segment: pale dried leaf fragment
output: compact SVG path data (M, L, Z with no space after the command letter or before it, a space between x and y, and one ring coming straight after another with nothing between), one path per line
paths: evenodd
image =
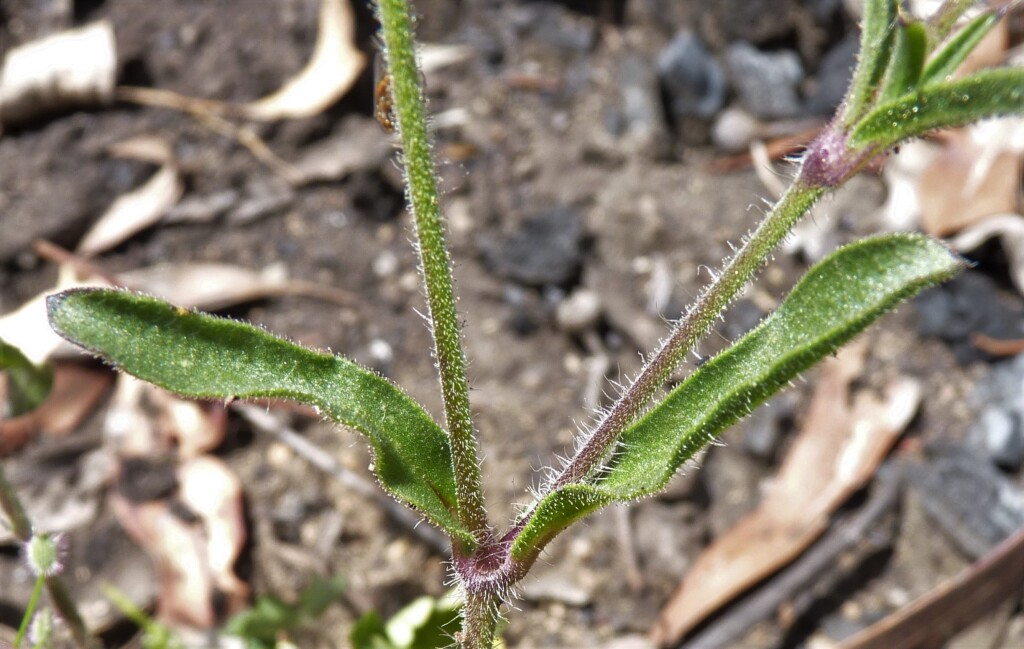
M118 276L124 286L156 296L180 306L210 311L261 298L285 295L301 295L341 304L350 304L355 297L349 293L326 285L288 278L287 268L282 264L272 264L258 271L229 264L209 263L185 263L181 264L161 264L123 273Z
M178 201L184 193L184 184L179 171L172 145L161 137L143 136L119 144L111 148L112 155L161 165L160 169L142 186L118 198L96 222L82 240L76 251L81 255L92 256L113 248L139 232L157 223Z
M660 646L673 645L709 615L754 584L795 559L827 529L830 514L869 479L911 419L920 400L920 384L906 377L898 378L887 386L881 399L862 393L849 402L850 383L862 372L865 345L862 341L840 351L836 359L825 364L805 424L760 506L703 552L663 610L648 637Z
M1024 214L1000 214L988 218L974 226L961 232L950 241L951 246L957 251L972 251L986 241L994 237L999 237L1010 268L1010 277L1018 291L1024 296Z
M0 123L8 125L31 120L65 108L106 104L112 101L117 69L117 61L113 27L108 21L101 21L76 29L67 31L34 41L12 49L7 53L0 76Z
M921 207L921 226L924 231L935 236L947 236L974 225L993 215L1016 211L1021 168L1019 143L1024 145L1024 120L1006 119L952 132L945 137L946 145L939 156L920 176L917 189Z
M242 489L238 478L218 459L207 455L188 461L178 469L178 500L198 519L190 524L165 501L133 502L120 495L112 496L113 510L126 531L150 556L155 564L159 586L157 617L161 622L208 629L217 623L217 608L232 614L243 608L249 589L234 573L233 567L246 536L242 514Z
M303 118L318 114L341 98L353 84L365 66L365 57L355 45L355 21L353 11L347 0L321 0L318 36L313 53L305 68L275 93L244 106L243 111L246 117L258 120L269 120Z
M87 286L105 286L110 284L100 279L85 281L80 279L72 268L65 266L60 269L55 286L31 298L17 309L0 317L0 338L19 349L26 358L36 365L41 364L55 357L77 357L82 354L79 349L56 334L49 326L45 302L48 295L64 290Z

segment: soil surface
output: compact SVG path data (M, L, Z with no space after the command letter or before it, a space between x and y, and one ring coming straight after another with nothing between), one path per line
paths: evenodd
M574 433L615 390L603 380L628 378L732 248L757 221L770 194L750 167L718 172L712 163L728 155L709 139L714 117L667 118L669 99L657 82L656 61L678 30L693 29L716 57L737 41L798 54L808 75L799 92L809 97L825 52L856 29L838 2L701 3L654 0L544 3L431 0L417 3L423 43L470 45L471 55L427 76L455 273L492 520L502 527L527 502L545 467L572 448ZM387 375L441 420L441 408L395 152L370 145L342 177L292 187L233 140L174 110L119 104L54 115L3 133L0 144L0 316L56 283L56 268L32 251L38 238L72 249L107 205L151 176L154 166L111 158L108 146L138 135L157 135L172 142L186 180L185 201L227 196L225 207L202 222L161 223L93 260L114 275L158 263L226 262L257 270L283 263L290 277L337 287L353 296L345 305L292 294L245 303L226 311L312 347L340 352ZM504 634L509 647L598 647L646 632L700 551L757 506L802 422L820 370L814 370L760 413L731 429L661 496L593 516L552 543L520 590ZM297 637L301 647L341 647L354 619L373 608L388 616L419 595L446 592L446 558L362 498L232 414L226 439L215 452L242 479L249 537L238 571L254 592L291 597L315 574L344 578L345 600ZM0 53L45 34L103 18L114 23L121 84L162 88L195 97L244 102L267 95L303 67L316 36L317 0L106 1L1 0ZM918 490L909 485L860 545L835 557L834 568L728 646L751 648L829 646L919 596L976 560L935 524ZM970 397L999 362L984 355L964 358L948 340L920 334L921 310L915 302L886 317L867 333L868 357L857 387L876 389L898 373L920 380L925 398L889 464L927 472L942 456L934 448L963 448L982 407ZM69 532L73 589L93 595L100 576L113 580L146 609L154 605L153 570L115 522L101 486L94 516ZM318 148L387 140L372 116L374 80L371 65L346 97L315 118L249 125L285 161L302 161ZM21 488L62 500L80 497L82 464L102 444L102 407L69 438L38 437L5 461ZM793 286L812 254L781 252L697 351L711 355L755 324ZM833 245L874 232L886 190L879 176L864 174L822 205L810 228ZM349 469L368 477L369 453L356 433L285 411L287 422ZM950 647L1010 647L1021 638L1020 595ZM14 628L31 587L12 547L0 550L0 623ZM1022 311L995 251L974 270L1011 314ZM375 27L370 12L357 1L358 43L372 57ZM872 491L856 494L837 519L858 511ZM996 476L1020 491L1020 468ZM115 647L131 635L116 623L108 637ZM813 125L819 116L793 115Z

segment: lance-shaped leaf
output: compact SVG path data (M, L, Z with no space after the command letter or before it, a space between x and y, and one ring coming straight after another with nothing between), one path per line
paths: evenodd
M920 82L923 85L945 81L960 65L981 41L1000 20L1001 14L994 12L985 12L973 19L933 53L923 71Z
M955 81L929 85L896 100L880 104L867 114L854 128L848 140L849 147L854 150L869 147L884 149L906 139L919 136L937 128L957 126L970 122L993 117L1024 113L1024 67L993 68Z
M283 398L317 406L329 417L366 435L374 451L374 470L383 487L399 499L423 512L429 519L452 536L472 544L473 538L458 522L451 454L446 434L421 407L386 379L344 358L303 348L248 324L189 311L151 297L107 289L74 289L48 297L47 304L51 326L62 336L95 353L126 372L164 388L190 397L223 399Z
M8 400L10 408L10 416L17 416L35 409L45 400L53 384L53 372L51 367L47 365L36 366L23 355L19 349L0 339L0 370L5 370L8 375ZM0 412L5 405L0 402Z
M655 407L625 430L608 468L589 484L572 484L547 495L536 506L512 545L513 558L529 564L549 540L570 524L606 504L633 500L662 490L683 463L714 439L720 432L750 412L803 371L844 344L896 304L935 283L951 277L962 268L962 263L938 241L919 235L893 235L868 239L842 248L812 268L794 288L782 305L749 334L694 372Z

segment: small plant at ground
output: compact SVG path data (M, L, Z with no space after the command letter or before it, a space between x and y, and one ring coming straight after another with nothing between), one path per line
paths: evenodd
M452 541L452 571L464 595L461 629L454 638L463 649L491 648L501 607L548 543L571 524L608 504L631 501L658 492L690 457L800 373L841 346L900 301L957 273L965 265L939 242L920 235L902 234L869 238L842 248L809 270L778 309L751 332L692 373L664 397L654 400L661 387L784 237L815 202L902 141L937 129L1000 115L1024 113L1024 68L1000 68L954 78L953 71L1010 6L984 10L956 31L971 2L949 0L928 20L907 16L893 0L865 1L860 59L842 108L802 155L790 187L741 243L614 402L579 438L573 456L554 468L532 503L504 528L495 528L486 511L454 290L410 14L406 0L379 0L378 10L389 78L389 121L400 135L407 188L445 412L443 427L391 382L345 358L302 348L250 325L188 311L145 296L110 290L73 290L49 297L50 324L62 335L131 374L187 396L222 399L272 397L292 399L314 405L330 417L365 434L374 452L373 470L383 488L445 532Z

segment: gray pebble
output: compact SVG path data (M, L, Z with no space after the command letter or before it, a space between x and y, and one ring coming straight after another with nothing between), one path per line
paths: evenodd
M797 116L801 109L801 102L797 89L805 74L798 55L792 51L763 52L744 42L739 42L730 46L726 53L726 59L732 82L744 107L761 119L776 119Z

